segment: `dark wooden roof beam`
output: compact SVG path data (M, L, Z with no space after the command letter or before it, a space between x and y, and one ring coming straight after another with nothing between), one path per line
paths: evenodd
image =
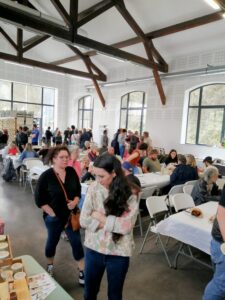
M225 0L214 0L219 6L222 10L225 10Z
M72 24L71 19L69 14L67 12L63 5L61 4L60 0L51 0L51 2L54 6L55 8L62 18L69 28L70 26L71 28Z
M64 74L68 74L84 78L88 78L92 79L93 77L97 80L104 81L106 81L104 77L103 79L102 76L98 75L90 75L89 73L81 71L57 66L42 62L25 58L21 57L23 58L19 59L18 56L8 54L1 52L0 53L0 59L6 60L18 63L25 65L41 68L47 70Z
M141 40L143 44L150 63L152 64L153 73L160 97L162 104L165 105L166 101L165 93L164 92L159 74L158 73L158 68L156 62L154 61L153 54L153 50L158 61L159 57L161 61L161 64L163 62L167 68L168 71L168 66L165 62L161 57L160 55L153 46L153 43L148 40L143 31L129 12L126 8L124 4L123 0L112 0L112 1L116 6L117 9L129 25Z
M26 52L39 44L43 42L49 38L51 37L46 35L44 36L42 36L37 39L36 40L25 47L24 47L22 51L24 52L22 53Z
M107 10L113 7L115 5L110 1L112 0L104 0L100 2L85 10L78 14L78 24L77 22L78 27L80 27L98 16L103 13Z
M17 45L16 44L12 39L4 30L1 26L0 28L0 32L10 44L16 51L17 49Z
M204 16L187 21L180 23L167 27L154 31L145 34L145 36L151 39L157 38L189 29L204 25L213 22L223 19L223 11L220 11L215 13ZM132 38L119 42L110 45L116 48L122 48L131 46L141 42L141 40L139 36ZM57 65L63 64L69 62L75 61L80 59L80 57L76 55L77 56L73 56L52 62L53 63ZM97 51L91 51L85 52L85 55L88 55L89 57L94 56L98 54Z

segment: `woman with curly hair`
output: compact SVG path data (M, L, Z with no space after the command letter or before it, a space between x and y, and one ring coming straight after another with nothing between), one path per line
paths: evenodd
M86 248L85 259L85 291L84 300L91 300L97 299L97 295L99 291L101 280L105 270L107 271L108 287L108 300L118 300L122 299L122 292L124 282L129 265L129 258L132 254L134 246L133 235L133 228L136 221L138 210L138 205L137 196L132 195L131 189L121 167L121 165L117 158L109 154L104 154L101 156L97 157L94 163L94 172L96 176L96 181L89 187L82 210L80 220L81 226L85 228L85 244Z

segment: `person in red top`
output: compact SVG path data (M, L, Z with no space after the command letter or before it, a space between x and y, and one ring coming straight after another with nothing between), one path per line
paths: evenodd
M15 142L12 142L9 147L8 152L9 155L16 155L18 152L18 150Z
M79 157L79 148L78 146L74 148L70 155L70 158L68 162L68 166L70 166L74 168L80 180L81 176L81 163L78 161Z

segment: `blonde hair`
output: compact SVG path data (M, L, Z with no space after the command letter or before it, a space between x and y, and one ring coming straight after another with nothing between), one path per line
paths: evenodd
M187 156L186 154L186 160L187 160L186 164L194 168L197 166L196 160L194 156L192 154L188 154Z

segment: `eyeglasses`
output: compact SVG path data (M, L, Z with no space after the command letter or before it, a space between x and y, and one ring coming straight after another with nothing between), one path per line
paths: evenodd
M69 156L59 156L57 157L61 160L68 160L69 158Z

